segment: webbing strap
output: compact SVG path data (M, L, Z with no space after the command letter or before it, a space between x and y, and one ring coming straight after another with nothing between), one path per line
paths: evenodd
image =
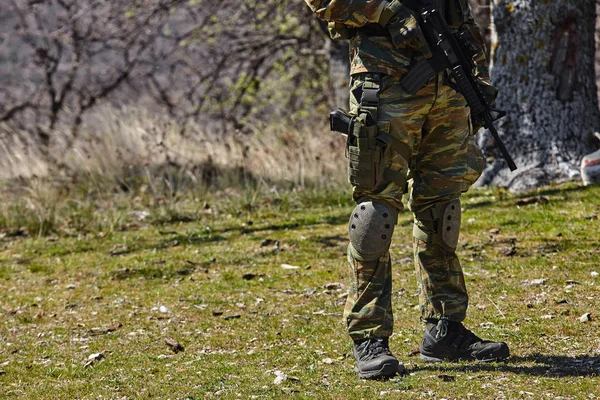
M375 124L377 120L380 97L380 88L381 74L366 74L365 81L362 86L362 93L359 108L359 112L367 112L372 118L371 122Z

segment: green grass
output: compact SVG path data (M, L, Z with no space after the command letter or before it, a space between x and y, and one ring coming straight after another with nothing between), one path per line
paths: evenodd
M69 209L70 221L44 214L54 230L29 235L5 234L0 242L0 399L110 399L299 398L365 399L370 398L535 399L556 398L591 399L600 397L600 277L591 276L592 271L600 272L600 188L567 184L516 197L500 190L475 191L465 197L460 254L471 298L467 325L483 337L509 342L513 355L507 363L458 363L426 364L413 355L422 335L411 256L410 214L402 213L393 243L395 332L391 340L392 351L405 362L410 375L381 383L356 379L350 345L341 318L347 279L345 257L347 218L353 206L346 191L315 192L310 190L268 195L254 193L165 202L129 198L114 206L99 203L74 205ZM519 198L540 195L549 200L517 207ZM164 339L175 338L186 350L175 354ZM102 352L105 358L87 365L89 354ZM289 376L281 385L274 384L276 370ZM149 211L148 217L140 221L131 211ZM592 321L582 324L578 318L589 311ZM532 280L545 278L544 284L530 285ZM283 269L285 263L299 268Z

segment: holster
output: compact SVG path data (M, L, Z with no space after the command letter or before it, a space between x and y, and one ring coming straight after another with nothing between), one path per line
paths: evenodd
M362 88L361 98L357 113L349 127L347 144L348 166L348 174L349 182L355 187L361 190L374 190L384 181L384 170L385 166L384 157L385 148L387 144L378 140L377 116L379 104L380 80L380 74L368 74Z

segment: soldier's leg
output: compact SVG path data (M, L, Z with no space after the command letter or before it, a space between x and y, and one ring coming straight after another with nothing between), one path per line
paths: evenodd
M459 198L463 188L463 181L467 171L468 138L470 133L468 121L468 110L465 106L464 98L446 86L439 86L436 104L432 108L424 125L423 134L415 164L410 203L415 219L413 231L414 241L415 265L419 287L419 296L423 319L438 319L443 318L459 322L465 318L468 302L468 298L461 266L455 252L460 226L461 208Z
M351 283L344 314L349 335L355 342L354 354L356 361L356 368L361 378L376 378L393 375L403 368L388 350L388 339L393 329L393 318L391 306L392 284L389 248L397 215L403 209L401 199L404 192L409 162L416 140L420 135L422 123L431 105L432 96L425 89L421 96L408 96L400 87L397 78L385 77L381 83L377 119L378 139L386 145L383 153L381 182L373 187L355 182L353 196L358 205L351 215L349 226L350 243L348 249L348 263L350 270ZM359 75L352 84L351 111L356 112L359 106L360 88L365 79ZM350 166L360 168L356 158L350 150ZM362 171L352 170L351 181L362 175Z
M389 252L389 245L397 215L403 208L402 201L410 159L420 138L422 125L432 105L434 89L429 86L420 91L416 96L409 95L400 87L398 78L384 76L381 85L377 120L378 134L387 137L390 143L386 147L383 159L384 171L382 183L373 189L354 185L353 197L358 204L351 217L349 229L351 242L348 248L348 263L350 270L351 284L344 315L349 335L355 340L373 337L389 337L393 329L393 317L391 307L391 262ZM351 94L351 112L355 113L359 107L361 93L359 89L364 82L365 76L359 75L353 79ZM361 206L371 210L374 203L380 212L372 212L363 216ZM360 227L362 234L353 235L358 228L357 221L362 223ZM353 237L358 237L365 243L357 245ZM389 235L383 230L391 228ZM381 235L387 235L384 240Z
M461 265L456 254L461 218L460 193L465 190L466 181L473 179L468 163L470 138L470 126L468 122L468 110L463 97L447 86L440 86L438 97L424 125L423 137L416 160L411 198L411 208L415 216L414 235L415 265L417 276L422 317L428 323L421 347L421 358L430 361L453 359L471 359L488 360L506 358L509 352L506 344L483 341L461 325L468 307L468 297Z

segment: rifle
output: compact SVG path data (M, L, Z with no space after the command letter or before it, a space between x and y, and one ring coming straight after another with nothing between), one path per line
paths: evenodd
M494 138L495 142L511 171L518 169L502 141L493 123L506 115L506 111L493 109L479 87L473 71L475 67L473 56L480 51L470 40L467 32L453 33L440 11L431 1L425 0L423 7L417 10L419 25L431 49L433 56L428 59L423 59L414 65L400 83L409 93L414 94L419 90L437 73L446 70L453 82L447 83L464 96L473 118L484 122L483 126L488 129Z

